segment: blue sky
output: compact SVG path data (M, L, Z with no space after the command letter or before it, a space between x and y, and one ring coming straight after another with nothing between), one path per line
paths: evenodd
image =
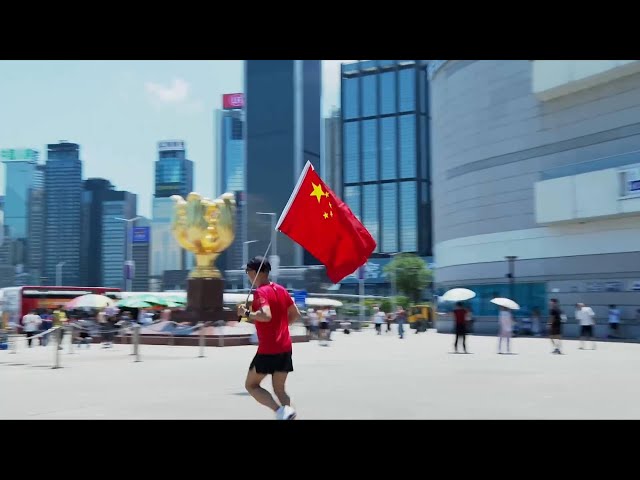
M195 190L209 196L213 188L214 129L213 111L221 106L221 94L243 91L243 61L220 60L215 61L0 61L0 148L35 148L41 152L41 162L46 158L46 144L66 140L80 144L84 178L101 177L109 179L118 188L138 193L138 214L150 216L157 140L181 139L186 141L188 158L195 162ZM323 60L323 113L328 113L332 105L339 105L339 64L350 60ZM0 193L5 191L5 168L0 168Z

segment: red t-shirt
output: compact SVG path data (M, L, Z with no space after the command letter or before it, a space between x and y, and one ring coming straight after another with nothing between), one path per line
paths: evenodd
M272 317L270 322L255 321L256 328L258 339L258 353L263 354L276 354L290 352L292 349L292 343L289 330L287 310L293 301L286 289L280 285L270 282L269 284L258 287L254 292L252 306L252 311L257 311L263 306L269 305Z
M466 320L467 310L463 308L457 308L453 310L453 311L455 318L456 325L465 325Z

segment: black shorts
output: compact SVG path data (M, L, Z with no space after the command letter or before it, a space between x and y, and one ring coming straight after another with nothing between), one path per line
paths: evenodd
M617 330L619 325L619 323L615 322L613 322L609 324L612 330Z
M324 321L320 323L320 328L321 330L325 330L329 329L329 323Z
M559 323L553 322L551 325L550 332L549 334L554 336L557 335L561 335L562 333L562 327L561 323Z
M457 324L456 322L455 329L455 334L458 335L466 335L467 331L466 330L466 325L464 324Z
M593 326L591 325L582 325L581 327L581 331L580 336L585 336L592 337L593 335Z
M263 354L257 353L250 364L249 370L251 370L255 367L257 373L262 374L272 374L275 372L293 372L292 351L288 352L276 354Z

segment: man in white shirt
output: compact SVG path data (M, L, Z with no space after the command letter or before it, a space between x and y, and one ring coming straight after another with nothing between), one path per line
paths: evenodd
M33 335L37 332L42 321L41 316L37 315L35 311L31 311L31 312L23 317L22 322L24 331L26 335L29 349L32 345L32 339Z
M379 307L376 306L372 308L374 313L373 318L377 335L380 335L382 330L382 326L386 319L386 317L385 313L380 310Z
M595 314L591 308L582 303L577 303L576 308L575 317L580 326L580 345L579 349L584 349L584 342L585 338L592 341L594 350L596 347L595 339L593 333L593 327L595 324Z

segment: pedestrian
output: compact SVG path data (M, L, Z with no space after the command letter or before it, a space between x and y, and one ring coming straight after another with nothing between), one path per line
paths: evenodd
M595 324L595 315L594 311L583 303L577 303L576 308L575 317L580 326L580 344L579 349L584 349L584 342L585 338L592 341L593 349L596 349L596 344L593 332L593 327Z
M542 327L540 319L540 310L537 306L532 309L532 315L531 313L532 321L532 332L536 337L540 337L542 333Z
M319 323L319 316L317 312L313 308L309 308L307 311L309 318L309 322L311 334L311 339L318 339Z
M467 333L472 333L475 331L473 330L474 324L474 317L471 308L467 308L467 317L466 315L467 324L466 322L467 328Z
M374 306L373 309L373 321L377 335L381 335L382 330L382 326L386 319L386 316L384 312L380 310L379 306Z
M455 341L454 343L455 353L458 353L458 342L461 338L462 342L462 346L464 350L464 353L468 353L466 345L466 334L467 310L464 306L462 302L456 302L456 308L452 312L452 317L454 321L455 329Z
M401 305L398 305L396 311L395 318L397 325L398 323L398 328L399 338L402 339L404 338L404 325L406 321L406 312Z
M609 305L608 320L610 329L609 338L619 338L619 331L620 319L621 315L620 310L613 304Z
M28 347L31 348L32 344L32 337L37 333L42 322L41 317L37 314L35 310L31 310L27 315L23 316L22 322L24 331L26 335L27 339Z
M562 323L562 311L559 306L558 300L554 298L550 299L549 320L548 326L550 330L550 335L549 335L553 348L554 346L553 354L562 354L561 349Z
M102 348L112 348L112 326L106 313L104 310L101 310L97 313L96 318L100 331L102 339Z
M297 414L291 406L290 398L285 389L286 380L289 373L293 371L292 352L292 342L288 327L301 317L299 310L284 287L269 280L271 268L269 261L261 257L255 257L246 264L246 273L251 283L255 285L251 309L246 309L244 305L238 305L238 315L244 317L250 322L255 324L258 340L257 352L250 365L245 384L246 389L255 400L273 410L278 420L294 420ZM273 390L280 404L277 403L269 392L259 385L267 375L271 375Z
M506 353L510 353L510 340L512 336L513 332L513 316L511 311L507 308L501 306L499 313L499 333L498 354L502 354L502 344L504 339L506 346Z
M329 327L328 309L320 309L318 313L319 314L320 328L319 341L320 339L320 345L328 346L329 331L330 325Z
M329 328L328 337L328 341L332 341L332 338L331 338L333 330L337 327L337 313L335 309L328 309L327 316L328 314Z
M43 334L40 338L40 346L47 346L49 341L50 333L44 333L45 332L51 329L53 325L51 312L45 309L40 316L42 320L41 327L41 332Z
M68 320L66 314L64 310L63 305L59 305L57 309L52 312L53 326L58 328L57 332L58 344L58 349L61 350L62 348L61 344L64 338L66 325Z
M386 316L385 320L387 328L386 331L386 333L390 332L391 330L392 317L392 313L390 311Z

